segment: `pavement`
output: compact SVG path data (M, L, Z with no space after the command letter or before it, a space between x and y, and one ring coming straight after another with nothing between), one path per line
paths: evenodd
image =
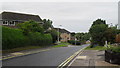
M113 67L111 68L116 67L120 68L120 65L115 64L111 64L107 62L105 62L104 58L105 60L104 55L104 51L94 50L83 50L83 52L78 55L69 65L70 67L68 68L81 67L85 67L89 68L87 67L97 68L98 67L99 68L100 67L104 68L105 66L105 68L108 67L106 68Z
M36 50L30 51L26 51L24 52L25 51L21 52L11 53L9 57L11 58L7 58L3 60L2 61L2 65L5 66L58 66L68 58L75 53L80 50L88 46L90 44L86 44L81 46L76 46L72 47L74 46L64 47L54 48L50 48L39 50L39 49L35 51ZM10 57L13 56L12 58Z

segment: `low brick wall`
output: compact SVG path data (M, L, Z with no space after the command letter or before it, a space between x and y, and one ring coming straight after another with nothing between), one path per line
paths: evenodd
M105 50L105 61L109 62L110 63L114 63L112 64L116 63L114 64L120 64L120 53L113 52L110 50Z

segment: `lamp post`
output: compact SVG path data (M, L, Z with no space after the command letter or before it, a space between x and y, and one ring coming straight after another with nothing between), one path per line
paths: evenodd
M77 38L76 40L76 34L75 37L75 44L76 46L76 42Z

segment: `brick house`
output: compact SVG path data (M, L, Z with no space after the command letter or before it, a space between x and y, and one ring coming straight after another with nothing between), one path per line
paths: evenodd
M41 24L42 24L42 20L38 15L26 14L21 13L9 12L3 12L0 14L2 18L0 21L3 21L1 23L3 24L1 25L12 27L17 27L15 26L19 23L22 23L26 21L32 20L37 22Z

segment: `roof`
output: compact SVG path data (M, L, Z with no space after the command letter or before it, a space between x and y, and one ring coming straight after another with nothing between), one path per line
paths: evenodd
M39 22L43 20L37 15L27 14L20 13L10 12L3 12L1 13L2 15L2 19L5 20L17 20L26 21L33 20Z
M71 33L65 29L56 28L53 29L58 30L59 29L59 32L64 33Z

